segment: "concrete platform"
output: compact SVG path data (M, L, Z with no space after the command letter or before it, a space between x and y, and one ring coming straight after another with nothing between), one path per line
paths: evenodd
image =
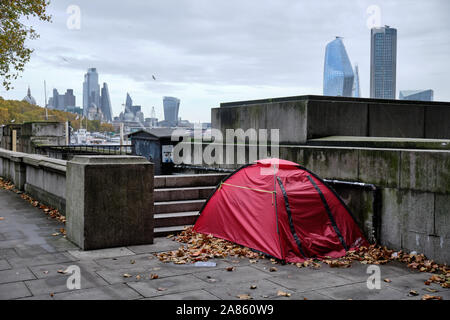
M355 263L351 268L339 269L324 265L319 269L300 268L290 265L276 265L277 272L270 272L271 262L266 259L251 264L248 259L229 258L211 260L216 263L216 267L197 267L193 265L178 265L159 262L153 253L177 249L181 244L165 238L156 238L154 244L115 248L83 252L61 235L56 235L64 225L48 218L44 212L32 206L13 192L0 190L0 233L0 299L40 299L44 300L87 299L149 299L162 300L173 299L177 300L190 299L208 300L223 299L238 299L236 295L247 294L256 300L284 299L288 300L299 299L319 300L330 299L381 299L386 300L419 299L425 294L441 295L445 301L450 299L450 290L442 288L434 284L427 286L423 283L431 274L414 272L406 268L404 264L392 263L381 266L381 279L390 278L390 284L381 280L381 289L368 290L366 283L368 277L366 265ZM69 289L66 284L70 275L62 273L70 266L79 266L81 274L81 289ZM290 293L291 297L283 297L276 295L279 290ZM418 296L409 296L410 289L418 291ZM226 271L227 266L235 266L234 271ZM157 274L159 278L151 280L150 274ZM426 289L436 289L436 293L431 293Z
M309 139L306 144L313 146L325 146L348 147L378 148L407 149L417 149L440 150L450 150L450 140L446 139L430 139L408 138L378 137L350 136L331 136L327 137L313 139Z

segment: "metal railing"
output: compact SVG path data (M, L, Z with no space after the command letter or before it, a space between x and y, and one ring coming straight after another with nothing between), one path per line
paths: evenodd
M46 155L50 157L59 159L68 160L72 159L76 155L133 155L133 145L94 145L45 145L36 147L36 154Z

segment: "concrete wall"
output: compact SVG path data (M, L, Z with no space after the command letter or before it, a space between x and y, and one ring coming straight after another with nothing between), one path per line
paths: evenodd
M307 138L307 101L285 101L287 102L266 103L244 106L235 106L224 108L216 108L211 110L212 127L220 129L224 137L226 136L226 129L240 128L245 131L251 128L256 130L261 129L279 129L284 143L297 143L301 141L305 142ZM270 141L270 132L268 138Z
M41 122L27 122L23 124L10 124L0 128L1 133L0 148L12 150L12 130L17 130L17 151L28 153L35 153L36 146L41 145L65 145L65 124L62 122L55 122L43 121Z
M0 176L10 180L15 184L18 189L24 191L34 198L45 204L58 209L61 213L65 213L66 183L66 161L48 158L48 157L11 151L0 148Z
M259 129L280 129L280 144L305 144L308 139L337 135L342 136L400 137L409 138L450 139L450 103L442 102L426 102L399 100L391 100L314 96L300 96L281 98L227 103L223 103L220 108L213 108L211 118L212 128L220 129L224 135L226 129L241 128L245 130L250 128Z
M283 145L279 146L279 157L305 166L325 179L359 182L376 185L380 192L379 214L373 205L374 193L350 187L335 187L336 190L350 207L357 218L361 227L369 238L374 234L378 235L378 242L393 249L422 252L428 257L444 263L450 263L450 151L442 150L409 150L358 148L302 146ZM213 165L222 168L236 168L240 166L236 164ZM190 164L188 160L184 164Z

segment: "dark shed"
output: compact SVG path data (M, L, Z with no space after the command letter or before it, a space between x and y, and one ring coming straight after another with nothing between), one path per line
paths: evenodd
M133 154L144 157L154 164L154 175L160 175L171 174L173 169L173 146L179 142L177 141L171 141L171 136L175 129L169 128L153 128L149 129L141 130L128 134L130 140L133 147Z

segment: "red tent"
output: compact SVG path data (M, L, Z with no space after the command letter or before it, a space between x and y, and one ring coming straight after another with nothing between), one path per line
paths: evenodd
M242 167L227 177L219 184L202 209L194 227L194 231L215 236L253 249L287 262L301 262L308 258L342 257L349 250L368 244L350 211L340 197L317 175L293 162L277 159L265 159Z

